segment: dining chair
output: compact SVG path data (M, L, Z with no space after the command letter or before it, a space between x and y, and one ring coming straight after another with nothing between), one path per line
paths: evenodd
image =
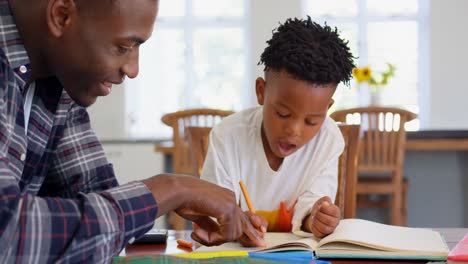
M360 138L360 125L345 125L341 124L339 127L343 136L345 144L343 152L339 157L338 172L338 186L335 204L340 208L341 212L342 218L356 218L356 206L357 194L356 190L357 186L357 180L358 158L361 139Z
M172 127L173 133L172 139L173 143L172 161L173 165L173 172L179 174L187 174L197 176L199 171L194 170L192 156L189 149L189 144L186 132L186 127L207 127L211 128L223 118L233 113L233 111L229 111L216 109L202 108L196 109L187 109L166 114L162 116L161 121L168 126ZM168 216L168 222L172 229L177 230L182 230L186 229L186 223L184 219L174 213L170 213Z
M330 115L334 120L348 124L360 124L363 131L362 142L359 153L357 192L358 198L357 207L381 207L390 208L390 223L394 225L406 225L406 192L408 183L403 179L403 167L405 154L406 132L404 127L405 123L415 119L417 115L409 111L397 108L389 107L362 107L337 111ZM389 202L372 201L369 197L371 195L389 195Z
M202 170L205 158L208 150L209 142L209 135L212 128L210 127L186 127L186 131L188 138L190 150L192 158L193 165L193 169L196 173L196 176L200 177Z
M172 128L173 132L172 140L174 145L173 160L173 167L174 173L183 174L194 174L192 157L189 151L189 145L185 131L187 127L212 127L223 118L233 113L233 111L229 111L216 109L200 108L202 109L189 109L166 114L161 118L162 122Z

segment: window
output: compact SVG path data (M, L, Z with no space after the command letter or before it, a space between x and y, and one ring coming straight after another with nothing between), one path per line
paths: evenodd
M420 119L424 125L426 109L420 107L427 105L428 79L428 37L427 33L428 1L420 0L303 0L305 14L310 15L312 19L322 24L326 22L329 26L337 26L343 37L349 41L352 52L358 57L357 66L363 66L369 65L377 71L384 70L387 62L396 65L395 75L382 92L380 100L386 105L401 107L419 114L419 119L407 124L407 130L419 130ZM335 109L355 107L368 104L370 98L368 90L364 89L358 90L355 83L351 83L351 88L340 85L335 96Z
M183 109L201 107L241 110L243 102L249 102L246 82L250 79L247 60L249 55L249 48L246 37L246 26L248 13L246 0L237 1L227 0L171 0L160 2L159 12L152 38L140 48L140 70L139 75L136 79L126 81L126 111L129 115L129 132L132 137L151 137L168 138L172 132L170 128L161 123L160 119L163 114Z

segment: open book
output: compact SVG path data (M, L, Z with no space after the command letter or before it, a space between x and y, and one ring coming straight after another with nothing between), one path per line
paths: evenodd
M268 252L298 250L305 250L314 251L317 258L358 258L381 259L404 259L445 260L449 251L445 242L438 232L428 229L403 227L386 225L359 219L343 219L334 232L322 239L318 239L308 233L303 232L297 235L290 233L267 233L265 239L267 246L266 248L247 248L243 247L238 243L226 243L219 246L210 247L202 246L195 251L201 252L239 250L259 252Z

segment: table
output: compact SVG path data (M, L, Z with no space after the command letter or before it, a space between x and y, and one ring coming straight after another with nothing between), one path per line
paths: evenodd
M424 130L422 131L411 131L407 132L407 137L406 150L411 151L468 151L468 130Z
M183 239L193 241L190 237L191 232L190 230L176 231L170 230L168 234L168 239L166 244L131 245L126 248L125 256L131 256L152 255L163 254L186 253L190 251L177 247L176 239ZM468 233L468 228L432 228L441 233L450 249L452 249L456 244L459 241ZM393 263L404 264L427 263L423 261L387 261L365 260L330 260L334 264L356 264L360 263L373 264L389 264Z

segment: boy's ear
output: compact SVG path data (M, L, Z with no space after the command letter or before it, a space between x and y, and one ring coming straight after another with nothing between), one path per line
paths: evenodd
M46 16L47 24L48 28L53 36L57 37L61 37L69 26L71 25L73 19L75 19L77 14L77 8L74 0L50 0L47 7L46 12Z
M259 105L263 105L264 101L265 82L265 81L262 77L258 77L256 80L256 92L257 100L259 104Z
M331 98L329 103L328 108L329 109L333 106L334 102L335 102L333 98Z

